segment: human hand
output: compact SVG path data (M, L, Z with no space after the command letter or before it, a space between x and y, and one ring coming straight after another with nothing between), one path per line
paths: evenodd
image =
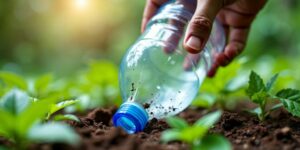
M225 66L229 64L235 57L241 53L244 48L246 44L247 38L251 24L255 17L258 12L262 9L265 4L267 0L197 0L197 5L196 10L191 20L188 25L185 35L183 45L185 49L191 53L197 53L201 52L205 45L209 37L214 19L217 17L220 22L224 27L227 38L227 43L225 47L223 52L219 53L215 56L215 62L210 70L207 75L210 77L214 76L219 66ZM142 24L142 30L143 32L147 23L156 12L159 7L169 0L147 0L144 12Z

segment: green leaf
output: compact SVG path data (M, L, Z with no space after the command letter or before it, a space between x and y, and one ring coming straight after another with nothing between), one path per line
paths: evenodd
M50 98L39 100L34 102L24 110L24 112L20 114L17 118L18 125L17 123L18 128L18 132L21 134L25 134L30 127L36 122L40 120L42 120L46 118L46 115L50 110L51 105L57 101L58 100L54 97L55 98L48 97Z
M30 102L29 97L26 93L17 89L14 89L12 90L2 97L2 100L0 102L0 107L1 107L5 110L15 115L16 115L22 112L28 106Z
M243 75L243 73L240 73L238 77L237 75L228 82L227 83L222 91L224 92L233 93L238 91L244 88L245 88L246 84L247 84L247 80L248 80L246 76Z
M201 143L193 148L193 149L198 150L231 150L232 148L230 143L227 139L222 136L218 135L207 135L209 136L205 136L202 140Z
M189 126L187 122L184 120L178 117L169 117L171 118L167 118L166 121L169 125L170 126L173 128L178 129L183 129Z
M53 79L53 75L51 74L47 74L45 75L44 75L36 80L34 86L35 92L36 92L40 95L42 93L46 91L49 85Z
M251 110L247 110L247 112L251 113L251 114L259 116L262 112L260 107L256 107L258 108L255 108Z
M20 76L16 74L9 72L1 71L0 74L0 79L7 85L11 87L17 87L21 89L26 90L27 88L27 84L25 80Z
M249 78L249 85L247 90L246 91L249 97L251 98L254 94L259 92L266 91L266 88L263 81L261 77L253 71L252 70Z
M113 86L117 86L118 82L118 71L117 66L109 61L105 61L104 60L100 61L94 61L90 62L90 68L88 72L86 74L87 79L91 82L95 84L96 83L102 85L108 84L108 83Z
M265 105L263 104L267 101L266 100L268 97L269 96L267 92L263 91L259 91L259 92L253 94L251 98L251 100L255 103L259 104L260 105Z
M283 105L289 112L295 116L296 116L300 117L300 90L292 89L284 89L280 91L276 94L276 95L283 104Z
M235 80L235 78L233 79L233 77L239 77L239 72L241 68L240 66L246 62L247 60L247 58L246 57L242 57L231 63L225 68L220 68L220 69L214 77L215 78L209 78L205 79L203 84L201 87L201 91L206 93L210 93L214 94L219 95L221 91L228 90L233 90L233 89L238 86L234 86L230 85L232 80Z
M9 149L1 145L0 146L0 150L9 150Z
M191 126L193 127L186 128L181 131L180 140L191 144L197 141L198 140L202 139L206 134L208 132L209 128L204 126Z
M66 120L70 120L78 122L80 122L80 119L76 116L72 114L66 114L64 115L56 115L53 120L58 121Z
M208 128L201 126L192 126L182 129L183 130L173 129L167 130L162 133L161 140L165 142L173 141L178 140L186 142L190 144L191 144L197 140L202 138L208 131Z
M0 128L0 135L5 137L10 138L13 136L11 130L12 132L15 128L15 116L14 116L10 113L4 110L0 109L0 121L1 119Z
M57 112L57 111L62 109L73 104L77 103L79 101L77 100L67 100L65 101L60 102L57 104L52 104L49 112L48 115L47 120L53 113Z
M164 142L168 142L172 141L179 140L181 136L181 132L179 130L169 129L171 130L167 130L162 133L161 140Z
M250 110L246 111L252 114L257 116L259 119L259 120L263 121L268 114L269 113L266 113L264 114L261 107L257 107L257 108Z
M270 91L270 90L278 77L279 74L278 73L276 74L267 82L266 86L266 90L267 92Z
M41 124L34 126L29 130L28 135L29 139L33 141L47 143L65 143L73 145L79 144L78 143L80 139L79 137L71 127L63 123L51 122L52 123Z
M284 105L281 103L279 103L271 107L270 111L273 111L278 109Z
M213 106L217 101L217 100L216 96L215 96L211 94L201 93L202 94L198 94L200 95L196 97L196 98L192 103L193 106L200 107L209 108Z
M204 126L208 128L210 128L218 121L222 114L222 111L217 111L210 113L204 116L200 119L193 125L197 126Z

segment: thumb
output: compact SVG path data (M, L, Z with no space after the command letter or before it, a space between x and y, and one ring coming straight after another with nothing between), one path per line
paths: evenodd
M183 45L185 49L191 53L197 53L201 52L201 51L205 45L205 44L209 37L214 19L217 14L224 4L222 3L227 0L198 0L197 3L197 7L195 12L192 18L187 27L186 33L185 34L184 43Z

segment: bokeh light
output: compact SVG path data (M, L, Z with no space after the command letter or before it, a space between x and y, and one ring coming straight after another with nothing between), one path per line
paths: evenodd
M88 0L74 0L75 2L75 7L82 10L83 9L87 8L88 4Z
M29 72L33 74L36 72L56 72L62 74L70 74L75 70L83 66L87 62L92 59L106 59L118 64L126 50L136 39L140 34L140 25L143 13L145 2L144 0L109 0L31 0L25 1L11 0L9 1L0 1L0 66L7 66L9 64L5 69L14 67L20 70L19 72ZM242 55L246 55L251 60L267 55L273 58L285 57L289 60L299 60L300 36L298 33L300 25L300 8L298 0L287 0L282 3L279 1L269 1L263 11L256 17L249 36L249 41L245 50ZM276 65L271 61L267 61L273 65Z

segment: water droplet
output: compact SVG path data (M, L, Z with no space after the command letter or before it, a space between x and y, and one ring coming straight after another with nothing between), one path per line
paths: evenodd
M159 90L162 88L159 86L155 87Z
M169 56L167 60L169 62L171 60L171 56Z
M171 65L175 65L176 62L172 60L170 63Z

